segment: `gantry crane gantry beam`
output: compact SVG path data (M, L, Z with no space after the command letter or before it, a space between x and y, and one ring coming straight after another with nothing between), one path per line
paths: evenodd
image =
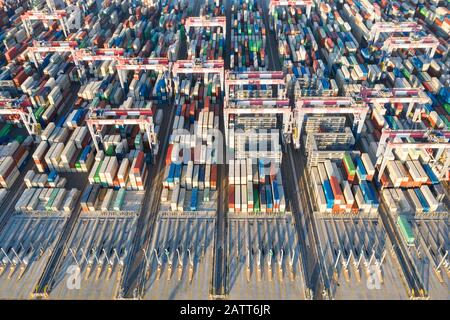
M378 146L376 156L378 160L382 156L381 164L379 169L378 180L380 180L383 174L387 164L387 161L392 160L395 158L392 152L396 149L438 149L437 155L433 158L436 160L440 159L444 151L447 150L447 155L446 160L441 171L438 175L440 179L445 175L449 173L450 163L450 130L397 130L383 129ZM395 138L427 139L429 141L423 142L413 142L395 141ZM389 138L392 141L388 141Z
M226 137L228 138L229 122L229 116L232 114L240 115L251 114L256 114L275 115L280 114L284 117L282 123L283 127L282 130L283 136L286 141L290 141L290 137L292 134L292 113L289 99L265 98L251 98L249 99L242 99L229 101L225 106L223 112L224 112L225 130Z
M117 61L119 57L123 57L125 50L122 48L100 49L94 48L89 49L79 49L75 51L75 57L80 61L86 61L90 62L95 61Z
M416 22L382 22L375 22L370 29L369 38L368 40L375 42L377 41L381 33L391 33L398 32L396 33L413 32L419 32L424 28Z
M231 100L230 93L230 87L236 85L277 85L278 89L278 98L283 100L286 96L285 87L286 81L285 83L284 73L281 71L253 71L235 72L226 70L225 73L225 105ZM234 96L233 99L237 99Z
M136 75L136 73L142 70L153 70L153 71L165 73L165 77L166 83L168 87L169 92L171 92L171 82L169 76L170 70L169 59L160 57L156 58L125 58L119 57L117 60L118 62L116 66L120 82L122 88L125 88L126 78L126 71L134 71Z
M224 62L222 59L218 60L207 60L195 59L193 60L179 60L173 63L172 68L172 73L175 78L180 74L205 74L205 77L212 73L219 74L222 93L224 88ZM178 92L178 85L175 86L175 91Z
M67 37L69 28L66 24L65 18L67 17L67 12L63 10L57 10L49 12L40 11L34 10L30 10L21 15L21 19L24 25L27 35L31 37L31 25L28 24L30 20L43 20L41 21L58 20L60 23L65 37Z
M372 104L401 103L408 104L408 108L406 110L406 115L409 115L413 110L415 104L420 105L431 103L431 99L427 96L423 90L419 88L389 88L379 89L369 88L363 87L360 92L360 97L365 103Z
M429 51L428 54L430 58L433 58L437 48L440 44L438 39L432 35L428 35L423 37L396 37L392 36L387 39L384 43L381 49L390 54L391 54L393 50L398 49L426 49Z
M158 145L157 136L154 129L153 114L152 109L94 109L90 111L86 121L87 126L90 133L96 149L98 151L100 150L99 143L103 143L103 137L94 126L96 126L100 128L104 126L119 125L138 125L144 128L148 138L149 145L154 155L158 152Z
M368 106L364 103L357 101L351 97L301 97L296 99L293 118L297 121L293 122L296 125L293 139L295 148L299 150L303 123L307 114L354 114L354 131L357 139L361 132L366 117L369 111Z
M191 27L221 27L223 31L224 35L224 39L226 39L226 18L225 16L213 17L201 16L203 17L188 17L186 20L185 25L188 42L190 42L189 31Z
M306 14L309 19L311 11L313 4L314 6L313 0L270 0L269 3L269 11L272 15L277 6L306 6Z
M78 48L78 43L75 41L39 41L33 40L33 46L28 48L29 53L31 53L31 57L36 68L38 68L38 61L36 58L36 54L55 53L53 52L66 53L70 53L75 65L78 71L79 66L78 61L75 55L75 53Z

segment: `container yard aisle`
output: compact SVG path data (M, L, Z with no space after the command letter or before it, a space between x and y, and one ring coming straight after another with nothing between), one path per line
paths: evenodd
M154 232L156 222L160 207L160 202L164 176L164 164L165 156L168 150L169 144L170 130L174 121L175 113L175 104L173 98L168 103L169 109L164 114L163 121L160 128L160 138L162 147L159 151L156 157L156 164L149 172L146 185L152 187L147 187L141 212L137 225L137 229L133 241L130 259L126 264L122 282L118 294L118 298L136 299L145 295L145 283L147 279L146 268L146 259L145 255L150 244L151 239L155 237ZM194 16L199 14L201 4L203 0L197 0L192 3L192 15ZM186 41L182 40L178 54L179 59L187 56L187 52Z
M197 217L193 218L176 216L169 214L160 214L157 219L154 236L148 251L149 266L144 299L154 300L163 298L172 299L207 299L210 291L210 283L212 268L213 243L215 230L215 217Z
M216 227L214 235L214 253L212 261L212 278L210 292L210 297L214 299L222 299L227 297L228 291L228 280L229 270L227 260L227 244L228 224L226 200L228 197L228 192L229 188L227 174L228 170L227 157L227 150L224 141L223 145L219 147L223 156L223 163L219 163L217 166L218 195L217 204ZM224 0L223 4L225 8L226 24L227 31L225 42L225 52L224 56L225 68L229 68L230 60L227 50L230 50L231 36L231 22L229 18L231 15L231 0ZM219 101L219 129L222 134L225 132L223 118L223 97Z
M122 297L127 298L135 298L138 291L143 289L139 286L142 278L144 259L144 253L142 249L147 247L152 236L156 217L158 213L161 189L164 173L163 166L164 160L164 156L167 151L169 135L169 130L172 126L175 108L169 101L169 110L165 111L160 133L162 140L162 147L156 158L156 165L151 168L145 183L146 189L141 212L139 217L130 255L130 259L126 266L121 287Z
M401 238L392 217L387 212L384 202L381 206L380 217L387 232L391 240L396 244L393 249L394 249L399 263L402 269L403 275L406 279L409 290L410 297L415 293L420 295L423 291L424 287L421 280L417 274L415 267Z
M322 279L323 266L321 266L319 252L321 252L316 240L317 236L315 229L313 214L310 203L309 191L307 188L308 184L304 180L306 170L303 162L301 158L303 153L293 150L291 143L285 146L286 152L283 156L282 167L281 169L285 177L289 187L287 188L288 197L296 223L295 225L300 239L301 258L305 275L304 279L307 286L311 291L306 294L308 298L320 299L325 298L327 293L323 288L323 282L328 280ZM273 70L282 70L281 62L277 50L278 47L275 32L270 29L269 20L269 11L268 6L269 0L264 11L264 16L268 38L267 42L269 61L269 67ZM300 172L296 169L299 168ZM329 287L325 285L325 288Z
M227 266L227 242L228 224L226 200L228 197L228 193L229 187L226 172L228 172L228 165L225 163L222 164L218 164L217 176L218 182L218 195L216 223L217 227L215 234L215 238L213 268L213 276L211 296L213 297L222 298L226 296L228 288L228 276L229 270ZM224 131L223 114L223 108L219 108L219 130L223 133ZM223 143L222 152L225 159L226 151L226 145ZM219 104L223 107L223 101Z

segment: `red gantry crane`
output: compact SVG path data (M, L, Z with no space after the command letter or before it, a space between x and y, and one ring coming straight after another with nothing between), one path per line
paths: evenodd
M31 103L27 97L24 95L20 98L0 98L0 116L7 115L18 120L22 121L27 131L35 140L39 139L39 135L41 131L41 125L37 122L32 109Z
M156 155L158 148L157 136L154 130L153 113L151 109L94 109L89 112L86 122L89 131L92 137L96 150L99 151L99 142L103 144L103 138L100 132L103 126L130 125L138 125L145 130L145 132L148 138L149 144L153 154Z
M289 99L265 98L253 98L249 99L232 100L225 104L224 113L225 133L228 140L229 120L229 116L232 114L240 115L249 114L283 114L283 127L282 131L285 141L290 141L290 136L292 135L291 120L292 114Z
M354 114L354 130L356 127L356 139L362 131L365 119L369 111L368 105L360 101L357 101L351 97L301 97L296 100L294 111L294 135L293 140L295 149L299 149L300 145L303 123L307 114Z
M422 30L422 26L414 22L377 22L370 28L369 39L367 40L375 42L377 41L381 33L389 33L418 32Z
M413 111L414 105L418 105L418 106L426 104L431 103L431 99L426 95L422 89L416 88L390 88L378 89L362 87L360 94L361 98L364 102L375 106L388 103L394 104L395 103L404 103L409 105L406 111L406 115L409 115Z
M283 99L286 97L285 86L285 82L284 73L281 71L253 71L235 72L226 70L225 73L225 106L229 100L237 99L234 97L230 97L230 86L251 85L277 85L278 98Z
M115 48L105 49L92 48L88 49L77 49L74 53L74 60L79 67L79 74L81 74L81 68L82 66L80 62L85 61L89 62L98 61L117 61L119 57L123 57L125 50L122 48ZM83 82L83 79L80 75L80 82Z
M426 49L428 54L430 58L433 58L436 50L439 45L439 41L434 35L428 35L424 37L413 37L415 36L407 37L395 37L391 36L385 41L381 49L385 51L390 55L394 50L399 49Z
M43 20L41 21L58 20L60 23L65 37L67 37L69 28L66 23L65 17L67 17L67 13L63 10L56 10L51 12L47 12L31 10L24 13L21 17L26 31L28 36L30 36L32 32L32 26L30 23L31 20Z
M203 61L199 58L192 60L179 60L173 63L172 70L173 77L177 77L180 73L189 74L204 74L206 76L212 73L220 74L220 78L221 88L223 92L224 86L224 62L222 59L218 60L207 60ZM175 87L175 91L178 92L178 86L176 83Z
M75 53L78 47L78 43L75 41L39 41L33 40L33 47L29 47L28 50L31 54L31 57L36 68L38 68L38 61L36 57L37 54L45 54L51 52L70 53L77 69L79 69L78 61L75 56Z
M299 0L295 1L283 0L270 0L269 3L269 11L272 15L276 6L306 6L306 14L309 19L311 11L313 4L313 0Z
M188 42L190 42L189 35L189 31L190 27L221 27L223 31L224 35L224 39L226 39L226 17L222 16L216 17L211 17L203 16L201 17L188 17L186 20L185 25L187 38Z
M382 157L382 159L378 175L378 180L380 180L383 174L387 164L387 161L396 159L392 152L395 149L438 149L437 153L434 158L435 162L434 165L436 165L438 160L440 159L444 151L447 151L446 161L443 165L442 169L438 175L439 179L449 174L450 162L450 131L448 130L437 131L433 130L397 130L383 129L378 146L376 157L378 158ZM427 140L427 142L396 142L394 138L409 138Z
M171 81L169 77L169 60L166 58L118 58L118 63L116 66L121 86L123 89L125 87L126 77L127 71L135 71L135 76L142 70L152 70L158 72L165 73L166 83L168 87L169 92L171 92Z

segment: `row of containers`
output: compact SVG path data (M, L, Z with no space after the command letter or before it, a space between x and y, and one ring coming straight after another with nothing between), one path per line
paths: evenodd
M175 212L192 211L199 211L206 208L204 204L210 203L214 197L217 186L217 175L220 149L222 146L218 135L219 125L219 98L221 93L220 82L217 76L211 75L207 77L198 78L192 77L180 81L180 96L176 99L175 110L175 115L166 156L163 185L161 200L170 204L170 210Z
M106 145L106 151L101 150L95 156L95 161L88 175L88 184L83 191L80 200L81 209L83 213L90 214L125 214L138 215L141 207L148 173L148 165L146 161L146 155L144 151L137 149L128 149L127 140L125 139L121 140L120 135L109 135L110 138L116 137L116 139L110 139Z
M375 187L372 181L375 171L373 164L366 152L359 155L346 152L341 162L326 160L310 168L310 175L316 200L317 208L318 212L322 213L343 214L351 213L356 214L360 213L373 214L378 212L379 204L378 198Z
M426 217L434 214L447 213L446 209L443 203L445 196L444 188L440 183L435 185L424 185L419 188L386 188L381 191L381 197L385 202L390 212L396 214L401 214Z
M50 215L61 214L65 215L70 214L75 207L80 194L79 190L75 188L69 189L66 188L67 180L65 177L60 176L57 172L53 170L48 173L38 173L33 170L28 170L24 177L24 180L26 188L16 203L15 207L16 213L35 214L41 214Z
M231 70L242 71L249 70L253 71L262 70L267 66L268 58L265 52L266 44L266 31L263 20L263 8L261 3L255 0L246 1L238 0L234 0L231 4L231 32L230 67Z
M42 173L54 170L58 172L88 172L92 166L94 158L94 147L91 145L92 139L87 127L84 124L84 117L87 111L82 109L72 110L66 118L62 118L65 122L59 121L59 123L50 122L42 133L41 137L42 141L37 146L32 156L34 162L38 171Z
M445 153L439 158L435 159L436 155L434 151L426 148L406 149L393 149L393 155L387 161L386 171L380 176L382 188L387 187L419 187L423 184L435 184L439 183L439 170L445 161ZM400 116L392 118L395 125L391 126L387 124L381 128L378 123L376 110L374 109L372 113L372 119L365 121L365 135L361 137L360 142L362 149L367 152L374 163L381 163L382 157L377 157L378 143L381 136L381 129L389 129L400 130L409 128L410 119L405 119ZM404 142L411 143L420 142L420 139L409 137L403 139L396 137L391 141L399 143ZM421 130L427 130L429 126L423 126ZM426 117L424 116L421 123L425 123Z
M206 60L216 60L224 56L223 54L225 39L223 31L221 32L212 32L210 28L201 28L200 30L192 28L189 35L191 40L189 44L188 51L188 59L191 60L195 57L203 58L201 59Z
M198 58L206 60L215 60L222 59L224 55L225 37L225 31L218 27L210 28L212 27L204 27L199 28L190 28L188 36L189 43L187 45L188 54L187 58L191 60ZM200 17L220 17L225 16L225 7L219 4L220 1L211 1L205 0L200 9Z
M218 75L196 75L192 74L180 79L175 84L178 94L175 103L175 115L166 155L161 198L162 203L170 205L170 211L175 212L215 210L214 198L216 200L217 181L219 158L222 146L218 135L219 125L219 114L221 90L220 79ZM209 60L214 59L223 59L224 31L217 27L215 28L190 28L188 42L188 59L204 58ZM224 6L220 7L218 3L205 3L200 9L201 15L212 16L219 16L224 15Z
M86 100L92 100L97 97L116 107L125 102L128 98L132 98L137 101L151 101L162 104L167 102L168 96L166 81L164 74L155 72L144 72L136 73L130 80L128 85L124 88L122 88L116 72L116 67L114 63L110 63L107 60L100 65L100 73L98 76L101 80L91 80L81 87L77 95Z
M31 137L25 138L22 136L14 138L14 140L5 144L0 145L0 188L10 189L17 179L19 178L20 172L26 165L30 157L30 148L33 142Z
M105 188L111 188L116 189L123 188L127 190L144 190L144 184L148 171L144 152L136 150L132 150L123 158L119 161L118 156L106 156L104 152L100 151L95 157L95 162L89 174L88 178L89 184L98 184Z
M285 70L295 78L309 78L313 75L326 76L332 72L340 89L343 93L349 84L362 83L366 81L373 83L383 80L381 77L382 73L376 61L368 58L364 48L359 48L358 43L357 28L349 24L351 20L344 21L337 10L330 14L329 10L322 10L322 6L328 7L328 4L321 4L321 16L313 13L310 22L299 7L295 9L277 8L274 13L275 27L278 35L280 56L285 60ZM405 74L408 80L413 80L410 84L421 86L430 91L431 94L440 96L439 91L449 83L445 70L449 68L440 59L445 56L446 48L439 45L437 59L431 60L418 52L412 57L393 60L399 62L396 69L386 70L388 76L386 81L394 83L399 74ZM321 60L318 43L322 49L325 60ZM432 69L427 75L426 70L431 63ZM344 9L349 8L349 4L345 4ZM393 65L390 60L388 65Z
M424 89L431 100L433 104L425 104L420 115L420 120L413 123L410 118L404 118L401 114L407 106L400 104L388 104L373 109L371 121L366 121L361 140L362 149L367 152L373 165L377 163L376 151L382 128L401 129L417 128L422 129L444 129L448 127L448 68L445 58L448 49L440 43L434 59L430 59L417 50L415 55L408 57L404 54L390 59L385 69L375 51L371 53L364 39L369 37L369 30L379 12L373 9L368 1L345 1L345 4L323 3L309 21L303 13L301 8L277 8L274 12L275 29L279 43L279 53L287 73L288 88L294 91L294 97L309 96L335 96L359 91L362 85L379 83L375 87L418 87ZM393 175L387 169L381 178L383 187L395 187L403 192L419 194L414 201L425 207L425 211L418 206L418 212L440 211L443 196L435 199L434 187L443 190L436 177L435 166L430 166L431 154L426 150L418 149L413 151L393 152L398 160L389 162ZM432 196L426 190L428 206L423 203L424 197L420 197L421 185L433 191ZM326 208L327 198L321 196L322 212ZM328 188L332 196L336 188ZM365 22L370 28L359 27ZM413 138L408 138L406 142L415 142ZM383 12L383 19L389 20ZM335 79L327 79L332 74ZM365 18L360 20L359 13ZM329 208L332 202L328 201ZM332 212L332 208L327 209Z
M286 210L286 202L280 169L278 165L271 161L266 159L235 159L229 161L228 168L229 168L228 175L229 186L228 193L228 208L230 213L251 213L255 214L262 213L284 213Z
M94 163L88 177L89 184L85 189L80 200L82 212L90 214L98 213L103 214L138 214L141 207L149 169L148 137L143 127L126 125L115 125L112 129L103 127L99 132L102 136L102 150L96 154ZM168 1L161 3L161 11L156 8L142 8L135 11L135 16L130 16L123 23L118 24L112 36L103 43L106 48L126 48L126 55L141 57L165 57L172 61L178 56L180 32L180 24L186 19L188 1ZM155 133L158 134L162 120L162 109L157 108L158 105L167 101L168 97L165 77L162 73L154 72L127 72L125 79L125 89L122 88L116 72L116 62L105 61L98 64L96 69L91 69L92 81L85 86L80 87L79 97L89 101L100 101L96 108L117 110L128 109L151 109L153 114L153 123L156 124ZM111 12L120 16L121 10Z

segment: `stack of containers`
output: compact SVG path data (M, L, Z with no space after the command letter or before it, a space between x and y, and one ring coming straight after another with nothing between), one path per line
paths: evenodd
M95 158L95 162L89 175L88 179L91 184L98 184L105 188L112 188L116 189L123 188L127 190L144 190L144 182L148 173L147 166L145 162L145 155L143 151L133 150L128 153L120 162L117 156L105 156L103 152L98 153Z
M201 200L208 202L212 193L217 188L217 141L213 130L219 129L219 112L220 82L218 76L210 76L206 83L200 80L183 80L180 85L182 95L177 100L175 116L166 156L162 200L170 201L171 211L183 211L185 207L192 211L196 211L200 206ZM203 199L197 199L202 195Z
M341 163L328 160L318 163L318 166L311 167L310 173L313 184L313 188L317 201L317 207L319 212L326 213L340 214L347 213L365 213L370 214L378 212L379 203L374 185L370 182L373 176L374 172L373 166L365 153L352 159L349 153L345 153ZM365 166L362 158L367 163Z
M80 193L80 191L75 188L68 190L64 188L65 182L65 178L60 178L54 171L49 174L35 174L31 169L26 175L25 180L27 187L18 200L15 205L15 210L18 212L33 214L35 213L40 214L70 214L75 207Z
M25 185L29 188L64 188L67 181L65 177L60 177L56 171L50 171L49 174L44 174L36 173L32 170L29 170L26 174L24 178Z
M286 205L282 181L281 172L269 163L267 166L262 160L254 161L250 159L232 159L229 163L229 170L228 174L229 184L229 195L228 204L229 212L236 213L284 213L286 209Z
M20 174L20 172L26 164L30 156L29 148L33 138L29 137L23 140L20 136L14 140L4 145L0 145L0 187L9 189L17 179Z
M88 172L93 164L94 156L94 149L91 145L91 136L86 126L77 126L84 124L83 121L86 111L80 109L72 111L66 118L62 118L57 124L50 122L41 135L42 142L40 142L32 156L37 168L40 173L45 172L48 170L54 170L60 172Z
M189 35L191 40L188 49L188 59L191 60L195 57L201 58L205 60L216 60L223 57L223 53L224 45L225 40L223 31L218 26L214 32L211 27L201 28L190 28L190 33Z
M391 212L397 214L412 214L420 216L428 216L431 214L447 213L446 207L444 203L445 193L441 184L428 186L423 184L420 188L411 188L407 189L401 188L387 188L382 190L381 194L383 199Z
M231 41L230 69L238 71L253 71L262 70L267 64L268 57L265 53L266 35L266 30L263 21L263 11L260 3L254 0L243 2L234 0L232 4Z
M322 96L337 95L337 83L332 79L328 80L329 76L329 66L325 64L323 60L319 58L319 48L303 8L301 7L281 7L276 7L271 18L271 28L274 28L278 42L278 53L283 65L283 70L287 75L287 85L289 91L295 89L295 96L313 95Z
M210 75L197 78L191 76L174 85L179 86L176 91L181 93L176 100L175 118L173 124L166 156L163 188L161 199L164 203L169 201L171 211L182 212L186 209L190 211L197 211L204 207L203 202L208 203L217 187L217 168L219 148L217 138L214 132L219 129L219 99L221 95L220 79L218 75ZM205 54L208 59L213 56L221 60L223 52L223 42L218 44L213 42L204 49L203 44L199 49L198 39L192 38L188 47L198 48L190 52L191 58L198 58ZM223 30L216 28L211 30L201 30L209 35L208 39L221 39ZM209 12L210 9L203 7L202 12Z

